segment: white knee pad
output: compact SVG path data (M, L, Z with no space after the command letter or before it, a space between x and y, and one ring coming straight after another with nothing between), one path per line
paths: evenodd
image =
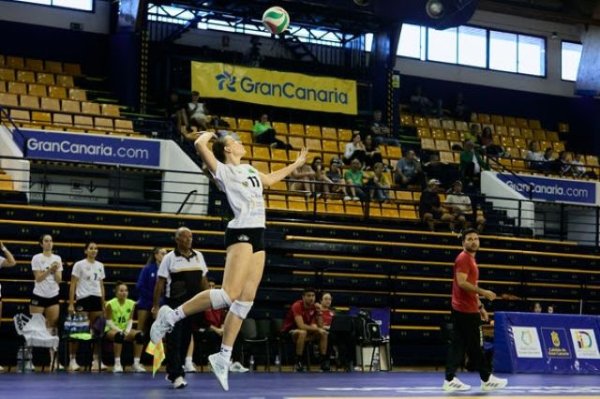
M253 303L254 302L248 301L241 301L237 300L233 302L233 303L230 307L230 312L234 314L240 318L242 320L246 318L252 307Z
M214 309L220 309L228 307L232 304L231 300L227 293L222 289L212 289L209 291L211 306Z

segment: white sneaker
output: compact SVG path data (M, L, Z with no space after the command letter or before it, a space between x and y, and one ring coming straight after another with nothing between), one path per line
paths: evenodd
M105 364L101 362L99 367L97 359L92 361L91 369L92 371L100 369L101 370L105 370L108 368Z
M228 380L228 374L229 370L230 362L226 361L218 352L209 356L208 359L210 363L213 374L214 373L222 387L225 391L229 391Z
M351 197L347 195L345 196L344 196L343 200L346 201L350 201L351 199Z
M444 380L443 389L446 392L467 391L471 389L471 386L464 383L457 378L455 377L450 381Z
M159 310L156 319L151 327L150 334L151 341L156 345L157 343L161 341L165 334L171 331L175 323L172 320L172 315L174 311L167 305L163 305Z
M361 199L359 197L355 196L353 198L352 196L352 201L358 201Z
M234 372L245 373L249 371L249 369L244 367L241 363L236 361L230 365L229 370L230 372Z
M113 373L123 373L123 368L121 364L115 364L113 367Z
M69 370L72 371L77 371L80 367L77 363L75 359L71 359L69 365Z
M0 371L4 371L4 369L1 365L0 367Z
M132 367L133 372L138 373L142 373L146 372L146 370L142 365L138 363L134 363Z
M508 383L507 379L500 378L493 376L495 375L490 375L490 376L487 382L481 382L481 390L487 392L505 388L506 387Z
M181 376L176 378L172 385L174 389L182 389L186 387L187 385L187 384L186 380L182 377Z
M186 363L184 366L184 371L187 373L195 373L198 371L193 363Z

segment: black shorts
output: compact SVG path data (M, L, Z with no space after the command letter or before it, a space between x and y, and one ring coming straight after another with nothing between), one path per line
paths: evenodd
M79 312L83 311L84 312L96 312L103 311L102 306L102 302L101 297L95 296L87 296L89 297L82 298L76 301L75 307L75 311Z
M234 244L239 243L248 243L252 245L253 249L253 253L259 252L265 250L264 237L264 228L233 229L227 228L225 234L225 246L226 248Z
M43 297L33 294L30 303L31 306L46 308L59 304L59 297L58 295L54 297L48 298Z

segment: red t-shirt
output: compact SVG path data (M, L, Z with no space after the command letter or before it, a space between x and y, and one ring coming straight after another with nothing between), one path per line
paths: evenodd
M225 311L222 309L209 309L211 310L206 310L204 313L205 319L208 323L210 325L219 328L224 324L225 316Z
M303 299L301 299L293 303L285 318L284 322L281 330L286 332L291 330L297 328L295 320L295 316L301 316L305 324L309 325L317 323L317 312L314 304L305 309Z
M469 292L459 287L457 280L457 273L463 273L467 274L467 281L476 286L477 284L479 273L475 258L465 251L463 251L456 257L454 268L454 275L452 289L452 308L457 311L465 313L479 313L478 300L478 294L474 292Z
M326 327L332 326L331 325L332 319L336 312L331 309L326 309L328 310L323 310L322 315L323 326Z

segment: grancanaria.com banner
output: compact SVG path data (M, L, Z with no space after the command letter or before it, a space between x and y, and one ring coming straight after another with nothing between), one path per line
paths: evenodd
M221 98L266 105L315 111L342 113L353 115L357 114L356 81L324 77L318 77L295 73L283 72L218 63L204 63L192 61L192 90L198 91L202 97L213 98Z

